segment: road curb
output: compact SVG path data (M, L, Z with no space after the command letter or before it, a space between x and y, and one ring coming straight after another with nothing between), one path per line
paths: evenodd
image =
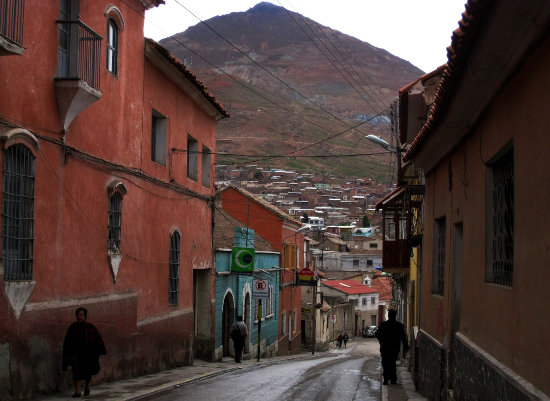
M147 390L146 389L146 393L125 398L123 398L113 401L136 401L140 400L167 392L178 388L184 385L203 380L233 371L238 370L243 368L239 367L227 368L227 369L214 372L210 372L198 375L199 376L191 377L182 380Z

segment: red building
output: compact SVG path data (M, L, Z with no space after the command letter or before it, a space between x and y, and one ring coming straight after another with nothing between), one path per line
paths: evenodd
M271 246L281 254L280 266L282 267L280 278L279 295L279 334L278 355L284 355L299 352L301 348L301 289L296 284L296 272L305 266L304 261L304 234L296 232L302 227L302 223L282 212L267 202L260 199L243 189L233 186L229 186L220 192L224 211L248 227L252 228L258 235L270 242Z
M0 160L4 167L2 179L2 251L0 309L0 400L19 399L70 387L70 373L60 372L61 345L68 325L74 320L74 309L83 305L103 336L108 354L101 359L102 370L93 380L100 381L132 376L192 362L194 356L213 356L212 208L216 120L229 116L224 109L187 68L156 42L143 39L144 10L160 4L163 0L26 0L0 2Z

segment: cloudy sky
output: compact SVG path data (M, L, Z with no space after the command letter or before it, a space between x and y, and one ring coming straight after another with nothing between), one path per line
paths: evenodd
M271 3L299 13L319 23L384 49L397 56L410 62L425 72L431 71L446 62L446 47L450 45L452 32L457 28L466 0L285 0L270 0ZM245 11L257 4L261 0L165 0L166 4L147 11L145 22L145 36L158 40L183 31L188 27L218 15Z

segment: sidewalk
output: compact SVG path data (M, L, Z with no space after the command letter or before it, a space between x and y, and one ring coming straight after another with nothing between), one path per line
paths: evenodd
M176 388L182 385L228 372L260 364L271 364L287 360L312 357L311 352L303 352L298 354L286 356L279 356L262 359L258 362L254 359L245 360L240 364L236 364L232 358L225 358L221 361L213 362L208 362L200 360L195 360L193 365L168 370L144 376L101 384L94 386L92 382L90 396L78 398L84 400L132 401ZM39 396L32 399L34 401L68 401L75 389L70 389L66 391L47 396Z
M382 385L382 401L427 401L427 398L422 397L415 389L411 372L407 371L406 365L398 365L397 368L398 384L394 384Z

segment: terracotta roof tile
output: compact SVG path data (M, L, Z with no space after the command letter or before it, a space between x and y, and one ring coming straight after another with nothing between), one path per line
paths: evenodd
M381 276L381 272L377 272L371 282L371 287L376 290L379 294L379 299L382 301L391 301L393 298L392 292L392 288L393 278Z
M225 109L208 90L206 86L178 59L167 49L159 43L149 38L145 38L145 42L152 44L158 51L161 54L185 76L206 98L220 113L225 118L229 117L229 113Z
M376 290L366 285L360 283L354 280L326 280L321 282L324 285L345 293L349 295L364 294L376 293Z

